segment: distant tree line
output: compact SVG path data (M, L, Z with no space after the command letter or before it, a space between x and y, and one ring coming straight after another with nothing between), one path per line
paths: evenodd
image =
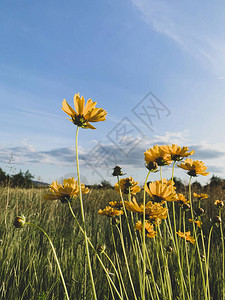
M22 172L22 170L18 171L20 172L14 175L9 175L0 168L0 186L20 187L23 188L29 188L33 186L33 181L31 180L35 177L27 170L26 172Z

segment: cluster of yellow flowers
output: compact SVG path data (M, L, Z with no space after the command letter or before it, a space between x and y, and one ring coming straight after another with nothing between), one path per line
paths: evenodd
M180 161L184 158L193 154L194 154L194 150L188 152L188 147L180 147L175 144L170 145L164 145L160 146L156 145L151 148L144 153L145 157L146 167L150 170L156 170L158 166L162 166L171 164L174 160L174 162ZM194 177L198 175L202 175L205 176L209 174L206 170L207 168L202 161L194 160L187 158L184 162L177 166L183 169L188 171L188 175L192 176Z
M168 217L168 208L163 206L167 202L176 202L185 209L190 207L189 202L183 194L177 194L174 182L163 179L160 181L150 182L145 185L144 190L151 198L145 205L137 203L134 197L128 201L111 201L105 209L99 210L99 214L114 218L123 214L125 209L140 215L145 212L145 228L147 236L154 237L156 233L152 224L157 224ZM175 144L170 145L155 145L144 153L146 168L151 172L156 172L158 167L167 166L174 162L174 164L186 158L186 160L177 165L178 167L186 170L188 175L194 177L198 175L205 176L209 174L206 170L207 168L202 161L193 160L187 157L195 153L193 149L190 153L188 147L181 147ZM86 104L83 95L81 98L78 92L74 97L74 103L75 111L64 98L61 109L69 115L69 120L73 122L76 126L87 129L96 129L90 122L95 122L104 121L107 113L101 108L96 108L96 103L89 99ZM63 202L69 201L79 194L79 186L77 181L73 178L69 178L64 180L63 184L60 184L56 181L51 184L49 192L43 198L47 200L54 200L59 199ZM137 184L132 177L121 179L115 184L115 190L123 195L133 196L140 192L142 188ZM123 175L120 167L116 166L114 170L113 175L118 177ZM177 234L189 241L193 242L188 233ZM138 230L143 230L143 224L139 220L134 227ZM86 188L82 183L80 187L82 193L88 193L90 189ZM199 199L206 199L207 195L203 194L199 195L195 194L193 195ZM200 227L202 225L197 221L189 221L194 222ZM216 206L223 205L217 202Z

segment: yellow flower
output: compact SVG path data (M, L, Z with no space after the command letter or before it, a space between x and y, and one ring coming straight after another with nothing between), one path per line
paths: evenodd
M71 121L76 125L79 127L84 128L97 129L88 122L94 122L105 121L105 117L107 113L106 111L101 108L95 108L97 102L93 102L90 98L87 102L85 107L85 103L84 96L80 97L79 93L74 95L74 102L75 110L69 105L65 99L63 100L62 105L62 110L69 115L71 119L68 119Z
M74 178L64 179L63 184L62 186L61 182L59 185L57 181L51 182L53 183L49 186L50 190L49 193L45 194L44 197L45 200L57 200L57 199L61 200L62 203L66 203L68 201L73 197L77 197L77 196L79 193L79 188L78 183ZM81 189L82 193L86 194L90 191L89 190L88 188L85 188L84 184L81 183Z
M188 152L188 147L182 147L175 145L177 144L172 144L172 146L166 145L167 146L163 146L164 151L168 153L173 161L179 161L183 159L183 158L191 155L194 154L195 151L193 150L190 152Z
M152 201L150 201L146 204L145 208L145 212L146 218L147 219L152 222L156 222L159 220L166 219L168 214L168 209L163 207L161 204L157 203L154 203L153 205ZM143 204L139 205L134 197L133 197L132 201L124 201L125 206L127 210L133 212L143 214L144 207Z
M187 204L191 202L190 201L186 199L184 195L180 193L179 195L178 193L178 200L177 200L179 205L182 206Z
M207 168L202 161L195 160L195 161L191 159L187 158L184 162L177 166L183 169L188 171L187 175L191 176L196 177L194 176L201 175L206 176L210 173L205 171Z
M164 146L161 146L155 145L144 153L146 165L147 169L150 163L155 163L159 166L169 165L172 162L171 159L170 155L164 150Z
M132 200L133 201L124 201L124 202L126 209L132 212L139 213L143 214L143 204L139 205L136 200L134 196ZM147 213L147 212L150 206L151 208L152 206L152 202L150 201L146 204L145 209L146 215Z
M195 197L199 199L199 200L203 200L208 198L208 194L203 194L205 193L198 194L194 192L193 195Z
M162 219L166 219L168 215L168 209L164 207L159 203L154 203L151 207L147 208L147 214L146 218L151 222L152 222L156 223L161 221ZM149 202L151 202L150 200Z
M163 203L165 202L163 201L177 201L177 195L176 193L172 188L171 184L169 185L165 183L162 184L160 181L154 181L156 182L152 182L147 185L146 186L145 191L152 197L154 202Z
M201 221L197 220L195 221L194 221L197 225L200 229L201 227L201 226L203 223ZM193 220L191 219L188 220L190 221L188 222L193 223Z
M122 201L117 202L119 201L112 201L108 203L110 204L109 205L112 207L118 208L123 207Z
M123 214L123 211L119 210L117 210L109 206L106 206L106 208L102 210L101 209L97 212L99 213L97 214L104 215L111 217L119 216L119 215Z
M127 177L129 178L121 179L118 184L118 181L115 185L115 189L118 193L119 191L119 185L123 194L129 194L129 188L130 190L131 195L137 195L135 194L141 191L141 189L138 185L137 187L138 182L135 182L133 178L131 177Z
M148 237L152 238L156 236L157 232L155 230L154 232L153 224L148 223L150 222L145 221L145 233ZM143 225L141 221L138 221L135 226L135 229L141 231L141 233L143 229Z
M179 237L183 238L188 241L192 243L193 245L195 242L195 240L193 236L192 238L190 231L183 233L179 231L177 232L178 236L181 236Z
M222 208L224 206L224 202L219 200L217 200L214 202L214 206L215 205L218 207Z

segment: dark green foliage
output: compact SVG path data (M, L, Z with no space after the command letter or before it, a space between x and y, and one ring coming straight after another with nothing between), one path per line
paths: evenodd
M5 172L0 168L0 185L5 185L7 181L7 176Z
M213 187L218 187L224 184L224 180L221 178L217 176L213 175L210 180L210 187L215 188Z
M101 187L112 188L112 186L110 182L106 180L102 180L101 183Z
M18 171L20 172L16 174L11 176L10 175L6 175L6 174L0 167L0 184L1 186L5 186L7 185L11 187L30 188L33 186L33 181L31 180L35 177L27 170L26 172L22 172L22 170Z

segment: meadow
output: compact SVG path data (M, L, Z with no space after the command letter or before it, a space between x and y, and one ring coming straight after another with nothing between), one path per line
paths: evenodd
M65 294L51 247L43 233L31 226L25 226L19 229L15 228L13 224L15 217L22 214L26 216L28 222L34 223L44 229L48 234L53 242L67 287L71 299L92 299L92 291L85 250L84 237L71 214L68 204L60 201L52 201L44 200L43 196L47 190L42 188L25 189L1 187L0 236L0 298L9 300L18 299L66 299ZM126 266L120 238L115 226L111 226L111 218L97 214L99 209L103 208L111 201L120 201L120 194L111 188L90 188L90 192L83 196L87 235L91 240L96 249L101 245L106 245L105 251L115 265L119 263L124 285L128 299L135 299L133 293ZM161 225L162 239L162 246L154 239L146 238L146 245L151 261L152 270L157 290L157 297L154 291L154 283L151 275L147 273L147 284L153 290L146 292L146 299L169 299L165 274L165 268L169 269L172 291L172 299L184 299L180 293L180 277L176 254L173 245L171 253L167 253L166 248L172 243L165 222ZM213 226L209 255L209 286L211 299L222 299L222 248L220 227ZM212 225L211 219L218 214L218 208L214 205L215 199L222 199L224 194L223 186L212 187L208 186L201 190L193 185L192 192L207 193L209 197L200 203L205 212L201 219L203 223L202 228L207 249L210 229ZM179 239L179 246L180 252L185 252L185 244L188 248L191 272L191 292L193 299L205 299L197 251L195 245L188 243L183 239ZM105 273L96 257L96 252L90 249L90 253L93 275L98 299L119 299L116 293L112 292ZM124 214L121 219L123 226L123 237L130 271L137 298L141 299L138 270L135 261L135 257L125 220ZM118 290L120 283L111 264L104 254L99 254ZM71 204L78 219L82 224L79 200L75 198ZM185 255L181 259L183 273L188 286L188 273ZM193 226L188 221L191 217L190 211L186 211L186 228ZM138 203L143 197L143 190L136 196ZM176 206L176 215L182 214L181 207ZM113 243L111 229L114 233L117 254ZM179 191L188 195L188 186ZM177 217L177 228L181 226ZM166 256L161 256L163 250ZM168 258L165 266L165 257ZM205 263L203 258L203 268Z
M215 177L207 186L203 187L192 180L199 176L208 176L207 167L202 161L187 158L196 152L175 144L169 145L155 145L144 152L146 175L144 186L140 187L133 177L126 177L121 167L115 166L111 173L115 180L115 186L106 188L98 187L86 187L80 180L78 145L78 129L96 129L91 123L105 121L107 112L101 108L96 108L96 103L89 99L85 106L85 99L78 94L74 96L74 110L64 98L62 108L76 127L76 141L75 145L77 177L64 179L62 183L55 181L46 189L26 189L12 188L9 184L1 188L0 266L0 298L8 300L72 299L153 300L172 300L176 299L189 300L225 300L225 265L223 208L224 204L224 181ZM176 167L183 169L189 177L189 184L185 187L176 177ZM167 179L163 177L163 167L171 167L171 178Z

